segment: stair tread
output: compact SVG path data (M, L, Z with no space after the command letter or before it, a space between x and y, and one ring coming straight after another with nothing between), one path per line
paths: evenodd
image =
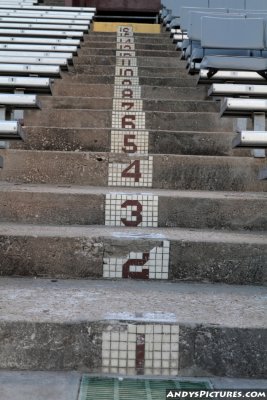
M97 225L84 226L78 225L40 225L9 223L0 223L0 235L5 236L19 236L42 237L66 237L70 238L77 237L85 237L89 238L102 237L132 240L143 238L144 239L153 239L177 241L184 241L218 243L224 242L229 243L244 243L262 245L267 245L267 238L265 232L232 232L215 230L172 228L132 228Z
M189 324L214 325L218 328L228 327L237 328L267 329L267 321L265 317L266 297L266 288L255 286L230 286L218 284L169 283L122 281L68 280L59 280L53 283L50 279L8 278L2 278L0 282L0 290L5 302L0 310L0 321L23 321L39 323L78 323L84 321L130 320L134 318L147 322L155 322ZM143 316L138 317L142 312Z
M123 193L130 194L146 194L158 196L183 198L210 199L246 200L267 200L267 192L243 192L211 191L173 190L163 189L137 188L98 186L60 185L34 184L17 184L5 182L0 182L0 192L17 192L40 193L75 194L83 195L98 194L105 194L114 193L119 194Z

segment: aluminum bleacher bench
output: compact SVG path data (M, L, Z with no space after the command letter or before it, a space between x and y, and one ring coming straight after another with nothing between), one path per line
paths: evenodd
M18 107L23 108L41 108L40 103L36 95L28 94L12 94L0 93L0 107L4 107L10 109L10 108L14 109Z
M41 65L25 64L13 64L7 63L5 64L0 64L0 74L3 75L18 74L16 75L36 76L57 77L55 76L60 77L61 73L60 66L56 65L45 65L39 64Z
M240 84L222 83L224 84L217 83L213 83L210 87L208 91L208 95L215 98L217 97L221 98L226 96L237 97L261 98L267 98L267 85Z
M27 91L37 93L42 92L46 92L51 93L51 88L52 84L51 79L47 78L31 77L7 76L0 76L0 92L7 91L23 91L23 92Z
M33 44L10 44L4 43L4 44L0 42L0 51L10 52L19 51L23 51L30 52L30 54L37 52L50 53L52 57L52 54L58 54L58 57L71 58L73 54L77 53L77 46L53 46L49 45Z
M60 11L65 13L69 12L72 13L83 14L87 13L91 14L96 12L96 8L92 7L70 7L54 6L50 6L38 5L38 7L35 6L21 5L14 4L13 7L15 9L34 10L38 9L38 11ZM0 3L0 9L8 9L10 8L10 4L9 2L9 6L5 6Z
M70 19L79 21L83 21L84 24L86 20L87 21L91 21L95 14L91 13L76 13L56 11L39 11L37 7L36 6L35 10L9 9L1 9L0 7L0 16L5 17L5 16L9 16L13 18L21 17L28 18L44 18L66 20Z
M0 140L17 140L24 139L24 135L23 130L20 123L17 121L0 121Z
M24 36L28 36L32 37L36 36L43 37L59 37L74 38L74 37L82 39L84 34L82 31L69 31L53 30L49 30L43 29L45 30L29 29L4 29L0 28L0 35Z
M0 43L6 43L27 44L43 44L47 45L68 46L80 46L80 40L78 39L69 39L49 38L42 38L24 37L4 36L0 36Z
M67 68L68 64L68 60L63 58L45 57L30 57L14 56L10 56L6 55L8 56L0 56L0 67L2 63L3 64L22 64L26 65L28 63L32 65L48 65L46 66L53 65L60 66L63 68Z
M0 23L4 22L5 23L28 23L33 24L31 23L36 23L41 24L39 23L46 24L54 24L65 25L63 24L70 25L80 25L84 26L86 23L90 24L90 20L67 19L53 18L45 18L39 17L41 18L36 18L35 16L31 18L29 17L23 17L19 16L15 17L6 17L0 16Z
M53 60L56 58L58 59L62 59L66 61L70 60L74 57L72 53L66 53L60 52L62 53L52 52L31 51L24 51L21 49L16 50L18 51L6 50L2 50L0 44L0 58L5 57L17 57L18 59L22 58L23 59L27 57L35 57L39 59L40 58L52 58L51 62L54 64ZM45 64L50 64L47 62L42 62ZM61 64L56 63L56 64L61 65Z
M32 29L36 29L40 30L42 29L47 30L51 30L55 31L59 30L68 31L66 30L73 31L71 30L77 31L77 30L81 31L86 32L88 31L89 27L88 25L69 25L63 24L65 25L59 24L52 24L32 23L29 24L25 23L19 23L21 22L15 23L10 23L0 22L1 31L2 30L6 28L7 29L25 29L29 30Z

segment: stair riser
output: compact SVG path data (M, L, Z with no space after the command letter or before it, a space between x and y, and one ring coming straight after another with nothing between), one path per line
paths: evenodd
M111 152L111 147L110 143L111 133L111 129L79 129L57 128L31 127L24 127L26 137L26 141L14 141L10 144L10 148L15 149L63 151L72 151ZM192 155L199 155L222 156L231 155L243 157L250 157L250 150L240 149L231 150L231 145L233 137L233 133L211 132L212 133L202 132L187 132L149 131L148 154L169 154Z
M1 322L0 327L1 336L8 338L8 343L4 342L2 346L0 358L0 365L1 369L38 370L82 370L97 373L102 372L102 357L103 333L110 330L126 332L128 328L128 323L102 322L60 324L48 322L41 323L7 322ZM266 331L262 329L222 328L216 328L205 325L179 325L179 351L178 355L179 375L184 376L222 376L242 378L265 378L264 342L266 342ZM254 341L255 337L259 336L260 340ZM138 326L145 324L141 322Z
M196 88L194 87L182 88L164 87L146 86L141 87L141 96L143 99L160 100L173 100L171 101L180 100L184 101L187 100L208 100L206 89L205 87ZM60 96L95 97L93 98L99 97L112 98L114 94L114 86L112 85L91 84L87 85L81 84L67 84L57 81L53 87L53 92L54 96Z
M102 98L66 97L42 97L41 101L42 105L42 109L73 109L104 110L112 111L113 107L113 99ZM219 113L219 108L217 104L213 102L203 101L163 101L143 100L143 111L158 112L214 112Z
M196 87L196 80L192 78L193 79L187 79L167 77L166 78L156 77L144 77L140 76L139 79L139 83L141 86L146 85L155 86L178 87ZM66 75L62 74L64 79L68 80L68 83L87 84L106 84L113 85L115 77L113 76L91 75L83 74L73 75L66 73Z
M177 58L178 61L179 59L179 55L180 54L175 51L171 51L165 50L166 51L158 50L136 50L135 52L137 57L156 57ZM116 51L118 51L117 49L111 48L87 48L86 52L88 56L116 56ZM184 65L186 64L183 61Z
M173 227L203 229L217 229L250 230L262 231L267 230L267 199L235 199L230 197L225 199L207 198L195 198L184 196L163 196L159 194L154 198L158 198L158 206L155 215L158 227ZM1 191L0 206L1 211L0 222L8 222L32 224L71 225L106 225L105 216L106 194L111 193L95 194L45 193L41 193L17 191ZM140 201L145 213L148 209L145 202ZM132 191L128 195L127 199L131 200L136 192ZM122 208L120 209L121 217L125 216ZM136 221L135 217L129 220ZM119 203L123 204L125 200Z
M109 55L99 54L101 55L81 56L75 58L75 65L79 64L96 65L116 65L116 59L115 55ZM183 69L185 68L185 63L178 58L174 57L166 57L162 56L162 51L157 56L153 57L153 64L160 68L172 68L179 67ZM147 55L148 56L142 55L144 56L138 55L137 60L137 65L140 67L151 67L151 56Z
M135 158L117 154L97 153L82 153L68 152L70 153L25 151L11 150L7 151L1 150L0 155L4 155L5 165L0 172L0 179L7 182L22 183L73 184L79 185L108 186L108 175L112 181L110 185L125 187L125 181L131 187L135 184L135 188L144 187L167 189L194 190L243 191L266 191L266 183L257 180L258 173L266 164L265 159L214 157L209 157L162 155L156 155L150 158L146 156ZM126 177L124 181L115 181L114 171L121 170L135 161L140 162L141 180L136 184L134 178ZM150 184L149 176L152 172L153 177ZM150 166L144 165L150 161ZM147 175L147 182L143 181Z
M145 130L164 130L191 131L224 132L233 132L233 120L229 118L220 119L218 113L207 113L183 112L173 113L151 112L145 112ZM26 111L24 122L26 126L36 126L76 128L112 128L112 113L108 111L88 110L64 110L58 110Z
M169 39L168 43L163 44L159 44L159 40L157 43L150 43L152 42L147 43L139 40L140 41L135 41L135 49L138 50L160 51L171 51L175 52L176 48L176 47ZM86 50L89 49L107 49L111 50L116 49L117 45L117 42L113 41L114 42L96 41L89 41L82 44L82 50L88 51ZM175 53L178 58L179 53Z
M169 68L139 67L138 69L138 73L140 77L175 77L180 79L184 78L188 79L188 75L187 71L183 68L184 69L177 68L179 67L173 68ZM115 66L106 66L101 65L96 67L95 65L91 66L86 64L82 64L78 63L79 64L75 64L75 71L80 74L81 73L96 75L108 75L115 76Z
M109 46L112 47L116 46L117 41L116 37L107 35L93 36L91 34L86 37L84 41L81 45L82 48L91 45L91 43L101 43L105 44L109 43ZM172 45L172 41L170 37L165 38L163 37L158 37L154 38L154 34L151 38L151 36L144 36L140 37L136 36L134 38L135 43L138 44L144 44L159 45L159 40L162 45L164 45L168 46Z

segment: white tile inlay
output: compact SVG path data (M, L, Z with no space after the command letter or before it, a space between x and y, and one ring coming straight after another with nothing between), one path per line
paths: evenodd
M142 194L141 195L123 194L115 194L106 194L105 211L105 225L110 226L147 227L158 227L158 196Z
M139 129L144 130L146 125L145 117L145 113L144 112L126 111L125 112L113 111L112 114L112 128L120 129L137 130Z
M139 86L132 86L120 85L116 85L114 88L114 98L131 99L141 99L141 87Z
M103 259L103 278L132 279L143 279L168 280L169 274L170 242L165 240L161 246L154 247L152 250L145 252L130 252L126 257L112 257Z
M113 102L113 111L133 111L137 112L139 111L143 111L143 100L137 99L114 99Z
M131 131L119 130L111 130L111 152L119 153L134 154L148 154L149 142L149 132L145 131L139 131L141 130L136 131L132 130Z
M138 324L138 325L129 324L127 325L108 326L102 333L102 371L105 373L119 373L125 375L167 375L178 376L179 368L179 326L173 325Z
M123 77L115 76L115 85L118 86L139 86L139 77Z
M152 187L153 177L153 156L148 156L150 157L139 159L134 159L127 163L121 163L109 162L108 186L116 186L139 187Z
M117 57L116 60L116 64L117 66L128 67L136 67L137 65L137 58L135 57L130 58L130 57L125 58L123 57Z
M131 58L136 57L136 52L132 50L128 50L120 51L122 50L117 50L116 53L116 57L128 58L129 57Z
M116 76L125 77L138 77L138 67L126 66L116 66L115 73Z

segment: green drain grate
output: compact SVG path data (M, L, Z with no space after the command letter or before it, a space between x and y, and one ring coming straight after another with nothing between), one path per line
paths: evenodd
M190 381L168 380L144 379L129 379L107 378L94 377L84 376L82 380L79 400L166 400L166 389L180 389L203 390L212 388L211 387L208 381Z

